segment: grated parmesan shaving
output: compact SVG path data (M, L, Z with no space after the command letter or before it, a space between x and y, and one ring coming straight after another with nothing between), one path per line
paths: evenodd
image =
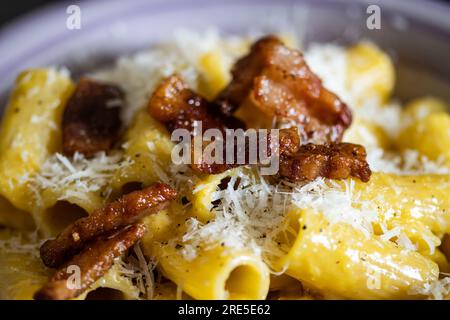
M47 239L42 239L39 234L37 230L33 232L23 233L13 233L6 239L0 239L0 248L3 252L12 253L17 253L30 255L37 259L40 259L40 253L39 249L41 246Z
M450 172L449 168L445 166L444 159L442 158L435 161L429 160L425 155L420 155L418 151L414 150L406 150L400 154L396 153L388 152L380 148L372 147L366 147L367 155L367 160L372 171L377 172L393 173L400 175L411 175L434 174L449 174Z
M423 295L431 299L438 300L449 299L450 289L450 277L444 277L444 278L428 283L423 284L419 286L412 287L409 293L415 295Z
M100 152L94 157L90 159L86 159L82 154L76 153L70 158L58 153L48 158L46 162L42 165L40 172L32 178L32 185L39 191L50 189L62 192L58 200L73 198L86 199L87 193L101 190L106 187L110 179L118 169L132 162L128 159L123 159L123 155L119 152L107 156L104 152Z
M373 234L373 230L372 223L376 222L378 218L378 213L374 207L368 201L359 201L359 193L354 193L354 180L344 181L344 189L334 182L327 183L326 179L320 178L314 181L296 189L293 197L293 201L296 206L302 209L310 208L317 212L321 212L331 223L346 223L361 231L368 237Z
M213 199L219 200L220 204L211 209L215 216L209 223L203 224L195 218L191 218L187 221L188 229L182 239L185 244L182 252L187 260L192 260L196 255L196 247L201 246L204 250L208 250L219 244L229 249L248 249L259 255L281 255L282 251L276 243L275 238L279 233L289 201L290 195L282 186L269 185L258 171L252 171L242 167L230 180L226 189L216 191L213 195ZM238 178L240 180L237 189L233 188Z
M145 297L145 299L150 300L152 299L154 295L155 281L153 272L157 264L156 260L151 258L147 261L142 251L139 242L133 248L134 255L129 254L127 257L119 259L117 262L119 268L119 272L124 276L128 278L136 285L139 290L141 296Z
M197 91L197 86L199 74L199 62L202 55L217 48L221 49L220 51L226 53L226 60L232 61L234 58L229 50L225 50L226 46L216 30L207 30L201 33L198 33L183 29L175 30L173 38L166 42L134 55L120 58L114 67L107 70L103 70L95 72L91 76L96 79L113 83L120 85L126 94L125 106L122 110L122 118L125 124L129 124L137 111L141 109L147 102L148 98L161 79L167 77L176 72L180 74L190 87Z

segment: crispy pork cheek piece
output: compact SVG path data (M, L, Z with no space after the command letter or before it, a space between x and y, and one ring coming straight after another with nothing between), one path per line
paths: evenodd
M233 78L229 85L220 93L216 100L220 111L230 116L238 106L249 103L254 105L265 114L276 119L281 122L290 122L299 125L302 129L302 138L317 143L335 142L341 140L343 132L351 123L351 112L347 105L334 94L323 87L321 81L309 68L300 52L284 46L280 40L273 36L269 36L261 39L253 44L249 54L238 61L231 70Z
M241 166L240 164L219 164L215 163L209 164L205 162L202 162L198 164L192 164L191 167L194 172L201 174L219 174L231 169Z
M318 177L323 177L333 179L345 179L351 176L356 177L366 182L370 179L371 171L367 162L365 149L363 146L347 143L335 143L323 145L319 145L311 144L301 145L301 138L296 127L279 130L279 140L278 144L271 145L273 137L272 135L267 135L268 156L278 151L279 161L279 177L295 182L311 181ZM200 163L191 165L194 172L206 174L218 174L230 169L243 165L249 165L249 153L248 144L247 147L239 152L245 152L245 163L239 163L235 160L232 164L222 164L212 163L210 164L205 161L200 161ZM237 146L234 147L235 155L238 150Z
M40 290L35 293L34 298L40 300L64 300L74 298L78 296L90 287L94 282L100 278L110 269L114 262L114 260L122 255L139 240L142 238L146 231L145 225L141 224L134 224L119 231L112 235L99 237L89 242L80 253L75 256L55 273L45 285ZM75 287L73 283L69 279L74 276L74 271L71 266L79 267L80 275L80 280L79 287Z
M55 239L46 241L40 248L40 253L43 263L48 267L58 267L74 255L80 251L87 242L107 232L111 232L127 225L135 223L147 215L153 214L165 209L176 196L176 191L166 184L156 183L147 188L129 193L123 196L117 200L95 211L87 217L79 219L70 225L60 234Z
M190 89L178 75L172 75L161 83L150 98L147 109L151 116L165 125L170 133L177 129L186 129L192 133L194 129L194 122L201 121L202 125L202 131L213 128L219 129L222 131L226 128L242 128L243 124L235 118L230 116L225 116L218 114L208 101Z
M335 143L327 145L320 145L308 144L301 146L299 150L294 154L280 157L280 164L279 175L282 177L294 182L307 181L311 181L319 177L323 177L333 179L345 179L351 176L358 178L364 182L370 181L371 171L366 160L366 153L363 146L347 143Z
M256 149L251 151L255 154L260 154L258 148L265 146L266 148L265 153L268 157L275 153L285 156L295 154L298 150L300 146L300 138L296 127L279 130L278 143L273 140L273 133L269 130L268 135L261 136L258 132L257 135L260 144L256 145ZM237 146L237 140L234 140L234 153L233 162L229 164L227 163L222 164L220 163L207 163L206 161L202 161L198 164L192 164L191 167L194 172L206 174L218 174L233 168L240 167L238 166L252 164L250 161L250 143L247 143L243 146ZM226 141L223 141L223 159L226 159L226 155L229 151L226 147ZM240 153L244 153L244 161L239 157ZM264 138L266 142L262 144Z
M234 150L233 157L233 161L227 163L226 159L228 150L226 148L226 140L221 141L223 153L221 159L223 160L218 163L214 161L208 161L206 158L207 156L205 151L210 142L208 141L204 141L201 147L203 149L199 153L200 158L198 162L193 161L190 166L195 173L204 174L218 174L237 167L248 164L248 147L244 145L244 148L239 148L236 143L233 146ZM238 161L238 155L240 152L244 153L245 157L241 164ZM195 159L195 146L192 142L191 155L191 159Z
M287 156L295 154L299 149L301 145L301 138L298 132L298 127L290 127L292 128L282 129L279 132L279 144L278 142L279 154L281 156Z
M121 127L120 114L121 107L124 102L124 93L120 88L114 85L95 82L86 78L82 78L79 82L73 94L68 101L63 115L62 126L63 137L62 138L63 152L67 155L71 155L77 152L81 153L88 157L93 156L96 152L109 150L113 145L117 139Z

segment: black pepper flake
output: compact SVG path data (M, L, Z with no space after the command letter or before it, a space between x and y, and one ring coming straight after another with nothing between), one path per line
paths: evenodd
M222 241L221 246L224 247L225 245L224 241L223 243Z
M177 250L182 248L183 246L179 244L178 243L175 247L176 250L177 248Z
M183 196L185 197L182 197L181 201L182 205L185 205L189 203L189 199L188 201L187 197Z
M307 228L306 224L305 226L304 224L302 227L302 230L306 230Z

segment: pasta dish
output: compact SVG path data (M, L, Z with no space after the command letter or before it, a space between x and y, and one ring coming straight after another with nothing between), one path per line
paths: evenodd
M372 42L361 42L345 47L334 44L313 44L303 49L290 34L267 35L259 37L223 36L214 31L196 33L180 29L171 39L147 50L119 58L113 66L74 78L63 66L24 70L17 78L1 120L0 137L0 299L418 299L450 299L450 117L448 105L437 97L428 96L401 102L392 97L395 80L394 61L380 48Z

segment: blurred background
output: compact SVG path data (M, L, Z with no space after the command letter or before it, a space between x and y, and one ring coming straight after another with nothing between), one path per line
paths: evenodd
M13 1L3 1L0 5L0 25L2 25L17 17L42 6L48 4L54 3L58 0L15 0ZM450 4L450 0L438 0L436 1L446 2ZM73 1L75 5L79 1ZM376 3L376 0L371 2ZM94 0L87 0L90 1L96 1ZM354 0L348 0L350 2ZM125 0L123 1L129 1Z
M450 55L450 0L80 0L13 0L0 2L0 76L0 103L4 99L14 79L20 71L30 67L50 65L66 65L75 77L93 69L112 63L118 56L135 52L168 37L174 29L181 27L203 30L212 26L224 33L238 33L256 30L266 33L291 26L300 36L306 46L313 42L336 42L340 44L347 44L367 38L389 53L395 63L397 76L396 96L407 99L426 94L434 94L450 101L450 65L447 60ZM70 4L81 4L83 19L83 29L74 31L65 29L66 7ZM369 4L379 4L382 11L382 30L369 30L366 26L366 9ZM34 11L39 14L26 15Z

